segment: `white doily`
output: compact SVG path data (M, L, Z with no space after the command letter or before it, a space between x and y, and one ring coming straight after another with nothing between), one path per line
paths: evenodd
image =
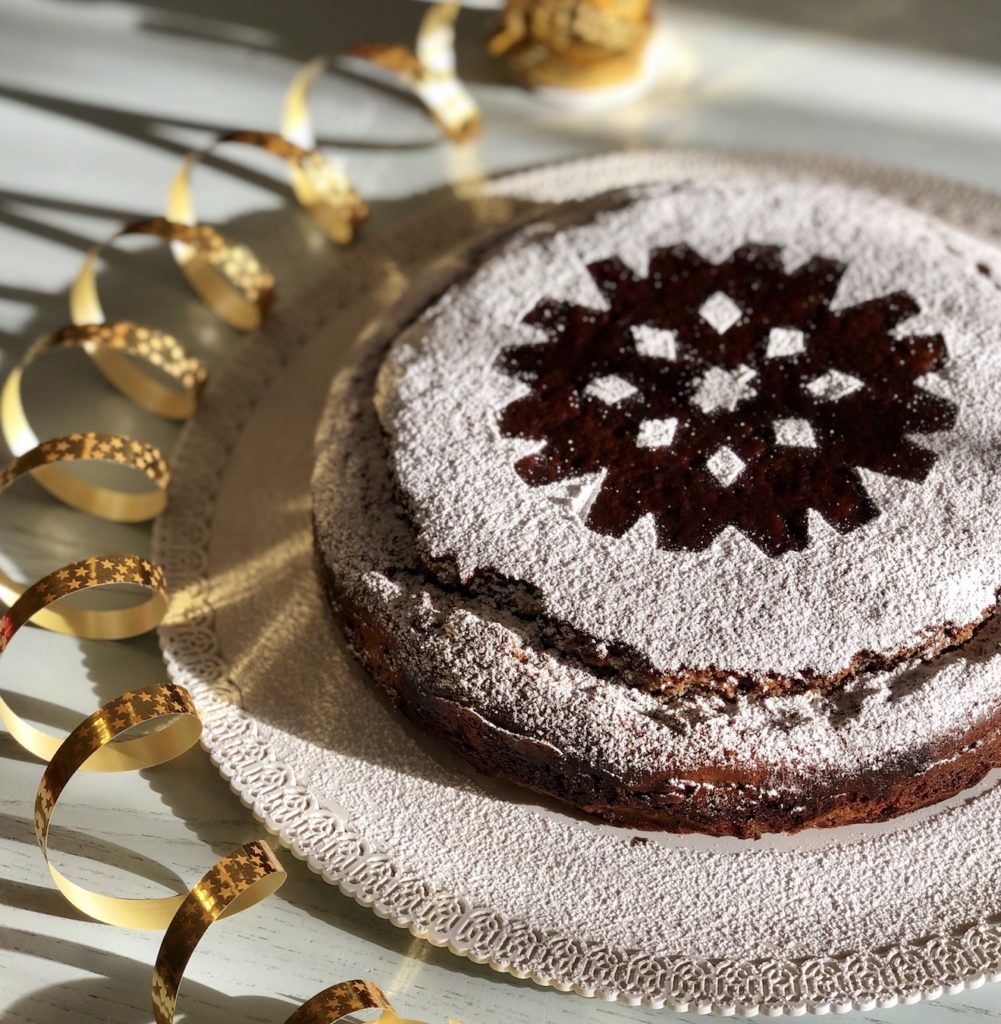
M455 248L539 202L584 196L607 188L746 167L850 181L901 197L985 236L1001 240L1001 203L996 197L903 172L797 161L654 152L613 155L514 175L485 185L481 199L438 203L354 250L347 270L314 286L278 313L264 332L242 343L176 446L170 507L155 528L154 555L165 567L175 601L160 636L172 677L192 690L205 723L205 746L233 788L267 827L329 882L416 935L506 972L586 995L685 1010L750 1013L843 1010L929 998L1001 975L1001 868L993 839L1001 833L1001 787L986 785L942 807L883 826L811 832L757 842L636 834L582 821L513 789L479 778L396 717L365 681L330 624L313 569L309 489L313 433L333 371L350 356L351 341L397 296L393 318L405 317L462 265Z

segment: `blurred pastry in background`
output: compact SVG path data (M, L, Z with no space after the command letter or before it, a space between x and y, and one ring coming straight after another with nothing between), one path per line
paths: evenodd
M507 0L500 25L488 42L489 53L505 60L511 72L522 84L551 93L557 91L568 99L576 92L584 100L635 86L648 76L648 53L654 25L651 0Z

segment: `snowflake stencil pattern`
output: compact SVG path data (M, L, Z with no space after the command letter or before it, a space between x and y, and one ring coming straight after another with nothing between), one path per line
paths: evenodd
M788 272L776 247L749 244L715 265L684 244L651 252L648 276L642 279L615 257L589 265L588 271L610 307L603 311L545 298L523 319L549 336L542 342L502 349L500 367L532 388L501 411L502 434L545 442L540 450L517 461L516 470L529 485L540 486L603 473L601 486L586 509L586 526L603 535L621 536L645 515L652 515L661 549L703 550L727 525L737 528L772 557L807 548L809 508L845 535L880 514L860 478L859 468L910 481L924 481L937 456L910 437L953 428L956 405L921 386L920 378L941 368L948 355L941 335L898 336L897 327L920 310L916 301L903 291L835 311L830 307L846 265L819 256Z

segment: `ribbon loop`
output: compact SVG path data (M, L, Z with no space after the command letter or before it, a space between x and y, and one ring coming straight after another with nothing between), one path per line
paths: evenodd
M455 142L465 142L477 135L481 126L479 109L474 98L456 73L455 44L455 24L462 7L457 3L438 3L430 6L420 25L414 49L400 44L373 43L356 45L347 51L349 55L372 63L387 71L413 92L448 138Z
M130 225L121 231L121 235L144 234L162 238L169 243L176 262L190 285L215 314L236 329L247 331L259 327L274 298L274 277L247 245L229 240L211 225L196 223L179 223L160 216Z
M205 932L219 918L237 913L254 905L274 892L283 884L287 876L268 844L254 840L218 861L181 901L166 930L158 953L153 976L152 995L155 1024L173 1024L178 991L187 963Z
M132 899L102 895L72 882L51 863L48 850L48 834L55 806L71 777L79 770L111 772L137 770L172 760L196 743L201 733L201 724L189 694L184 689L168 683L126 693L105 705L82 722L58 747L44 772L36 794L34 822L37 839L53 881L66 898L80 911L99 921L125 927L151 929L164 928L184 899L183 895L158 898ZM166 719L161 729L135 739L113 742L121 734L139 725Z
M0 656L4 653L16 633L27 621L32 620L47 629L76 636L104 639L115 639L133 636L153 628L161 619L167 607L162 572L159 567L135 556L110 556L102 559L94 558L71 564L50 574L26 589L11 604L11 597L19 593L20 588L0 572L0 596L11 605L0 619ZM151 591L151 596L141 604L123 609L102 610L72 609L52 610L49 605L72 593L110 585L135 585ZM26 750L46 761L54 757L63 740L26 723L0 696L0 719L14 739ZM103 762L111 763L112 758L96 758L89 770L122 770L100 767Z
M153 518L165 508L169 471L161 452L154 446L122 436L89 432L66 435L41 443L10 462L0 473L0 492L22 476L30 475L48 491L68 505L98 517L119 522L138 522ZM61 470L60 463L88 461L107 462L140 474L152 485L141 491L125 492L97 486Z
M380 1009L385 1012L377 1019L382 1024L402 1024L385 995L374 982L362 979L353 979L337 983L316 994L304 1003L286 1020L285 1024L335 1024L351 1014L368 1009Z
M194 412L207 378L207 371L199 359L188 355L177 339L163 331L124 320L107 322L76 324L66 327L45 339L43 349L76 346L83 348L110 382L142 408L167 419L182 420L190 417ZM143 362L169 378L171 383L166 385L139 367Z
M8 374L0 391L0 430L16 461L24 460L15 475L31 469L37 482L62 502L100 518L120 522L137 522L151 518L161 512L166 500L167 468L160 450L144 442L111 434L83 432L43 441L35 431L25 409L22 391L25 370L34 360L53 350L74 347L84 349L103 373L125 395L151 411L177 419L192 414L206 377L200 361L187 356L172 336L128 322L73 325L38 340ZM155 485L142 491L99 486L61 467L58 463L71 461L109 461L142 471ZM137 366L141 360L158 367L183 390L156 381ZM31 464L38 457L45 457L44 471Z
M188 155L172 184L166 215L131 223L88 252L69 293L71 324L36 342L8 375L0 394L0 428L14 457L0 472L0 491L27 475L70 506L112 521L135 522L155 517L165 505L169 471L161 451L153 445L114 434L84 431L41 441L28 420L22 397L23 372L34 359L55 349L80 348L111 383L144 410L174 421L193 415L207 378L205 367L169 333L127 320L107 321L98 292L96 266L103 249L124 235L148 235L165 241L191 287L222 320L243 331L258 328L274 299L274 277L250 249L196 219L189 176L210 149ZM168 762L192 747L201 736L202 724L189 692L173 683L162 683L124 693L88 716L63 739L28 724L0 697L0 721L23 748L47 762L35 798L33 827L53 883L72 905L95 920L130 928L166 929L154 968L152 995L155 1024L172 1024L183 973L203 934L215 921L255 905L281 887L287 875L268 844L251 841L217 862L187 894L140 900L104 895L73 883L51 863L48 844L55 807L75 773L135 771ZM87 639L123 639L154 629L167 611L167 599L162 569L137 555L91 557L62 567L27 587L0 573L0 600L9 606L0 617L0 657L20 628L30 621L46 629ZM328 64L320 57L297 73L287 93L281 132L234 131L214 142L250 145L286 161L294 195L334 242L349 244L369 210L342 170L317 150L306 98L313 81ZM454 30L459 4L432 5L423 20L414 51L400 46L364 46L355 53L394 73L415 93L450 139L469 139L480 127L477 105L455 74ZM286 1024L328 1024L363 1009L379 1009L381 1024L422 1024L401 1019L374 981L354 980L334 984L300 1005ZM140 587L148 593L142 601L124 609L51 608L71 594L110 586ZM92 485L65 467L70 462L105 462L142 475L146 488L121 490ZM137 727L148 727L140 735L125 736Z
M301 206L311 214L329 238L339 244L346 245L352 241L358 227L368 216L367 206L352 186L344 171L314 148L301 145L282 134L264 131L236 131L224 135L205 151L190 154L183 162L171 184L166 214L173 222L194 225L196 218L191 181L191 175L195 165L222 143L236 143L254 147L279 157L286 162L294 195ZM290 87L290 94L297 89L298 75Z
M0 574L0 599L10 607L0 620L0 654L4 650L14 633L30 619L45 629L81 638L102 640L125 639L147 632L160 622L166 610L167 603L163 572L160 567L139 556L110 555L105 557L95 556L61 567L27 588L11 583L5 575ZM150 592L150 596L140 604L122 609L99 610L74 608L52 609L48 606L73 593L109 586L138 586Z

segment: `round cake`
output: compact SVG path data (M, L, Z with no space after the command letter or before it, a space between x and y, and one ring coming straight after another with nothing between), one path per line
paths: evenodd
M374 336L334 384L318 440L313 509L319 560L334 614L368 671L405 713L485 773L516 782L619 825L743 836L887 818L945 798L981 779L1001 758L1001 681L989 663L1001 636L993 615L1001 572L998 514L1001 502L1001 256L986 244L883 198L838 187L743 177L638 189L552 210L477 253L464 276L412 322Z

